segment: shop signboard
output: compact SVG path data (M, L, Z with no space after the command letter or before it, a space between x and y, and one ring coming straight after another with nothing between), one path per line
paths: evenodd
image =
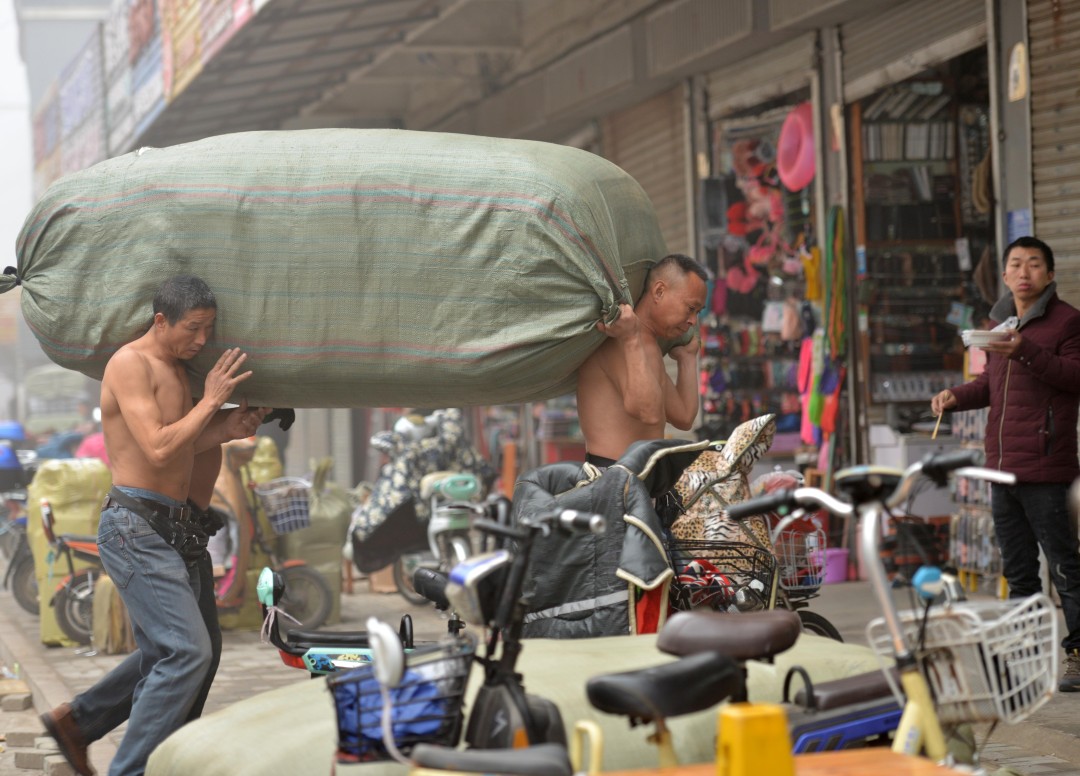
M58 143L49 155L39 161L35 166L33 176L33 194L35 199L40 198L52 183L61 177L61 164L62 154L61 147Z
M64 150L60 172L64 175L89 167L106 158L106 138L103 106L86 117L81 126L64 140Z
M251 0L200 0L202 55L204 66L231 39L233 35L254 16Z
M33 119L33 137L35 165L50 156L57 146L60 138L59 107L55 81L50 87L40 102Z
M107 150L110 157L126 152L134 139L134 117L132 105L131 71L127 66L116 73L114 81L109 84L107 100Z
M74 59L68 63L61 73L59 80L59 95L61 136L65 141L78 131L91 114L100 113L103 107L103 91L101 64L101 30L99 24Z
M132 0L129 13L130 45L129 59L132 70L132 108L135 136L141 135L153 122L165 107L171 73L166 71L163 53L160 21L154 0Z
M171 73L171 88L166 96L170 102L181 93L202 70L203 60L201 51L200 0L164 0L161 6L162 22L163 57L166 63L165 70Z
M103 25L102 37L103 41L103 67L106 81L111 82L119 71L130 67L129 55L130 49L130 37L129 14L131 0L113 0L107 17Z
M106 92L105 109L107 155L114 156L127 150L133 138L132 93L130 54L130 8L133 0L113 0L108 17L103 26L103 66Z

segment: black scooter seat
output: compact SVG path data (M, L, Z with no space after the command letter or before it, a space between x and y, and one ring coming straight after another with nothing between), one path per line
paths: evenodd
M777 609L765 611L734 614L706 611L677 612L670 617L658 636L657 645L661 651L674 655L685 656L705 651L718 652L739 661L769 658L790 648L796 641L801 631L801 622L796 612Z
M733 659L715 652L702 652L671 662L639 670L597 676L589 679L586 685L587 696L591 704L600 711L629 717L632 722L649 722L699 711L713 706L730 697L738 695L744 688L743 672Z
M364 631L340 632L323 631L289 630L287 634L287 642L297 647L326 646L359 647L366 648L370 646L368 633Z
M506 749L488 749L458 750L452 748L419 743L411 750L411 758L417 766L440 771L497 774L508 776L571 776L573 770L565 747L551 742L522 748Z

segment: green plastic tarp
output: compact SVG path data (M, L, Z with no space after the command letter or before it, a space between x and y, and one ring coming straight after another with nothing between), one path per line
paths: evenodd
M649 266L666 253L652 205L638 183L612 163L580 149L540 142L400 130L325 129L231 134L161 149L145 148L105 161L53 183L28 216L17 242L17 276L0 275L0 293L21 283L23 315L51 360L99 379L110 355L149 326L153 292L165 277L185 272L202 276L216 294L219 306L215 342L191 364L196 395L206 372L224 347L240 346L255 374L238 393L258 405L288 407L454 406L534 401L573 392L577 367L603 340L594 322L614 319L619 301L633 302Z

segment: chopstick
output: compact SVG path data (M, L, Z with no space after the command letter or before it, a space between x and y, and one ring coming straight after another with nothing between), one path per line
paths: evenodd
M937 419L932 435L932 440L936 439L943 415L943 412L938 415Z

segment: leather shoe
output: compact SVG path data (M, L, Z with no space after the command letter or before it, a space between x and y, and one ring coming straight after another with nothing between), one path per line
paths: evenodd
M84 738L75 721L69 704L63 703L48 713L41 715L40 719L49 735L55 740L61 753L79 776L94 776L95 772L89 763L87 747Z

